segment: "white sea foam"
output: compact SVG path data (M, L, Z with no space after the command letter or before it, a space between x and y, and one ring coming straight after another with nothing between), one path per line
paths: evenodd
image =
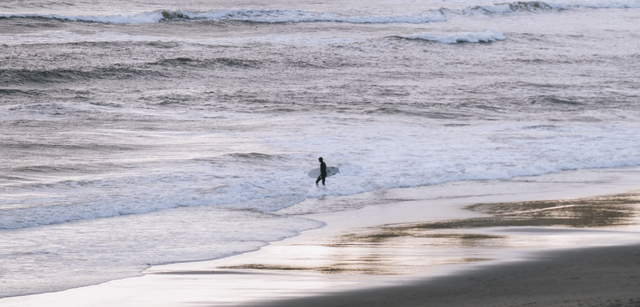
M462 11L463 14L488 13L489 14L506 14L523 11L535 12L539 11L558 10L566 10L572 7L580 7L578 6L573 6L565 4L561 4L541 2L534 1L532 2L523 2L503 3L491 5L479 5L468 8Z
M323 122L315 127L285 126L296 134L288 134L266 128L273 119L261 117L254 132L246 130L202 133L136 133L136 138L125 132L109 131L104 143L117 136L120 146L133 146L142 139L153 144L160 142L173 149L148 152L133 151L119 163L124 168L110 172L110 165L96 164L93 169L104 169L101 175L56 175L61 169L72 173L76 166L71 162L61 164L56 162L46 168L33 168L20 171L19 175L29 180L0 182L3 193L0 206L6 209L0 217L0 228L11 229L133 214L142 214L170 208L212 205L270 212L291 206L310 197L349 195L375 190L428 185L464 180L501 179L550 173L570 169L634 166L640 165L640 144L635 141L639 132L637 127L570 124L543 128L534 122L524 123L444 127L412 123L370 123L366 120L353 121L343 130L329 119L306 119L293 116L288 122ZM324 156L329 165L341 167L341 173L328 179L329 189L317 189L305 173L316 166L317 155ZM253 122L252 116L229 115L229 120L217 120L218 125L233 127L236 122ZM33 118L47 110L23 108L5 111L6 116L19 117L21 112L31 113ZM82 146L84 137L94 140L103 134L78 135L78 146ZM168 114L151 116L148 120L163 121L162 116L177 116ZM282 117L271 126L283 126ZM102 112L100 108L93 108L91 112ZM65 116L72 116L73 108ZM78 116L86 116L84 109Z
M331 13L321 13L291 10L232 10L230 11L212 11L204 13L197 13L181 11L173 12L165 12L165 16L172 17L186 17L190 19L227 20L266 23L288 23L311 22L335 22L358 23L425 23L430 22L445 21L444 17L437 12L426 12L422 14L403 16L348 16Z
M155 23L167 20L204 20L219 21L224 20L263 23L292 23L315 22L336 22L362 24L373 24L404 23L417 24L433 22L445 22L448 15L501 14L507 14L524 11L529 12L556 10L565 10L575 8L600 9L625 9L640 8L640 1L626 2L587 2L553 3L538 1L531 1L527 2L514 2L489 5L476 5L463 9L451 9L444 7L437 10L430 10L414 14L402 15L346 15L334 13L279 9L251 9L213 10L205 12L198 12L182 10L163 10L130 14L108 15L79 15L41 14L0 14L0 18L32 18L53 19L73 21L126 24L134 23Z
M468 180L502 179L578 169L640 165L639 129L633 110L633 100L619 97L635 95L632 66L620 77L596 69L604 77L555 79L513 78L510 68L556 72L579 68L581 64L553 67L544 63L574 51L568 61L588 59L596 52L595 64L584 61L585 70L631 58L635 50L622 47L612 54L597 49L583 56L583 46L612 45L629 37L626 31L618 32L619 40L598 39L616 32L592 31L584 38L550 35L557 27L548 25L548 31L527 31L533 38L548 37L569 41L568 46L552 40L557 52L511 57L519 50L529 50L550 41L515 39L488 46L468 45L460 46L368 38L427 32L410 38L447 43L503 40L505 35L495 30L457 34L462 25L409 32L417 27L370 27L365 35L346 33L346 37L358 37L362 43L345 46L324 46L319 43L343 42L328 24L328 31L315 34L266 32L230 33L219 39L204 22L204 34L180 39L178 44L134 44L122 55L110 48L125 49L126 44L95 44L61 46L62 52L47 46L10 46L7 65L41 65L46 79L49 66L66 74L106 67L128 67L130 62L140 63L145 70L165 70L172 82L145 83L138 79L98 79L95 83L67 82L39 87L5 79L7 100L0 108L0 120L3 126L0 166L0 248L7 257L0 259L4 283L0 294L58 290L136 274L148 264L216 258L249 251L321 224L269 213L301 203L341 202L336 196ZM92 24L67 24L14 35L2 33L3 45L18 42L131 41L173 41L178 31L162 36L145 25L123 35L103 30L121 28ZM342 172L329 178L325 187L317 187L305 173L318 166L318 155ZM235 66L194 67L220 57L255 60L261 64L249 71ZM366 84L374 84L381 95L364 108L347 96L354 91L369 90ZM431 106L438 99L416 95L421 91L441 97L421 84L436 82L453 95L440 106ZM311 44L314 48L245 48L244 42ZM476 83L463 76L482 71L491 64L503 68L486 71L504 75L504 80L478 76L488 82ZM385 48L401 46L396 65L384 67ZM262 99L253 114L244 113L235 101ZM464 115L447 121L430 117L430 110ZM141 92L134 95L113 86L126 83L140 84ZM314 64L328 62L311 70L295 70L291 63ZM268 77L268 83L252 82L235 87L227 83ZM532 106L503 98L521 95L536 103ZM499 109L487 116L470 115L485 106ZM291 112L273 111L288 102L301 107ZM176 107L153 105L176 96ZM433 51L457 49L455 56L445 57ZM355 66L352 71L330 63L338 60ZM507 64L517 60L539 60L541 64ZM365 113L384 103L391 111ZM350 200L342 206L328 206L332 210L354 208ZM474 29L485 29L487 17L480 24L464 23ZM206 44L227 43L234 48L210 48ZM521 22L526 29L536 29L540 22ZM489 6L496 11L513 12L508 6ZM611 17L618 11L584 14ZM496 26L510 36L514 27ZM478 8L474 14L501 14ZM575 95L577 90L589 91L593 84L593 94ZM206 105L188 98L192 96L206 99ZM220 70L219 77L199 73ZM480 67L456 64L478 61ZM484 103L475 98L495 99L495 103ZM455 109L459 102L470 102L461 110ZM299 81L300 87L279 87ZM575 119L579 116L594 118L589 122ZM317 93L331 91L328 100ZM553 13L539 19L556 20ZM389 95L406 90L407 96ZM616 98L624 103L618 112ZM513 53L503 53L496 49L511 49ZM319 78L326 71L331 80ZM237 55L218 51L232 49ZM447 88L443 82L457 84Z
M356 23L360 24L373 23L383 24L388 23L422 23L447 21L439 11L429 11L424 13L413 15L389 16L349 16L331 13L321 13L291 10L271 10L257 9L255 10L216 10L205 12L175 11L163 11L147 12L130 15L93 15L71 16L52 14L0 14L0 18L38 18L90 22L127 24L132 23L155 23L164 20L225 20L264 23L290 23L313 22L333 22Z
M306 199L358 194L364 192L468 180L502 179L551 173L571 169L634 166L640 165L640 144L637 139L640 129L637 125L587 124L566 122L555 125L533 121L493 122L466 122L469 126L449 126L404 118L396 121L364 116L324 117L217 114L216 123L223 132L188 132L105 130L79 132L74 139L86 134L92 141L107 145L113 136L122 147L132 142L152 142L158 149L122 156L114 172L93 165L99 174L60 174L36 168L21 171L22 180L0 181L2 242L0 250L20 256L20 263L3 264L5 277L17 280L0 291L12 295L44 291L52 291L134 275L149 264L216 258L257 249L271 241L293 236L302 230L321 227L322 223L267 213L299 203ZM17 108L4 108L0 116L31 115L31 119L48 118L62 113L70 120L75 116L105 116L122 108L50 103ZM326 187L317 187L306 173L317 166L317 156L323 156L329 165L341 167L340 174L328 178ZM203 114L147 113L147 120L160 122L178 118L187 122L207 120ZM51 163L52 168L65 168L65 164ZM75 267L73 272L64 269L69 266ZM91 158L80 167L88 167ZM310 121L316 125L299 125Z
M591 8L633 8L640 2L608 3L561 0L566 6L531 2L492 5L488 0L453 0L456 9L411 11L372 9L368 12L345 9L340 14L328 6L306 6L307 11L281 10L175 11L103 16L37 9L50 15L22 15L40 20L0 20L3 25L20 24L19 28L0 35L0 44L8 45L1 107L0 213L1 293L52 291L136 274L148 264L215 258L249 251L322 224L269 213L301 203L326 203L325 211L353 208L352 199L394 188L420 186L431 192L439 182L467 188L459 181L514 178L578 169L640 165L640 150L634 62L639 57L633 47L635 10L586 11ZM193 20L236 20L265 23L288 22L420 23L448 19L454 21L419 31L414 25L351 27L323 24L300 27L260 25L258 29L234 23L188 25ZM318 188L305 173L318 166L318 155L342 171ZM476 42L502 40L505 35L488 27L505 31L508 41L490 45L450 45L378 38L401 34L418 34L413 39L441 42ZM168 22L161 25L123 26L64 22L43 23L43 18L112 23ZM133 12L156 10L160 4L150 7L147 0ZM113 42L126 43L64 45L68 42ZM58 46L16 46L23 43L52 43ZM345 45L322 45L351 42L356 38L360 43ZM568 14L554 12L574 9L579 12ZM258 63L248 68L233 63ZM632 63L623 70L616 63ZM334 13L312 13L315 8ZM492 18L504 14L518 18ZM600 25L593 20L615 21ZM174 23L182 25L165 32Z
M446 43L450 44L461 43L466 43L491 42L504 40L506 39L505 35L501 32L497 30L486 30L482 32L464 32L446 35L420 34L408 36L400 36L403 38L414 40L422 40Z
M136 275L150 265L184 261L214 259L259 249L270 242L298 235L300 231L321 227L324 223L306 219L261 213L253 211L233 211L210 207L176 209L139 216L126 216L108 219L86 221L65 225L47 226L37 230L27 230L16 232L3 232L0 248L4 254L19 255L19 262L13 257L0 257L0 265L3 269L3 279L13 281L0 287L0 297L61 290Z
M158 11L159 12L145 12L129 15L82 15L74 16L70 15L48 14L0 14L0 18L29 18L52 19L72 21L107 23L125 24L148 23L156 23L163 19L162 13Z

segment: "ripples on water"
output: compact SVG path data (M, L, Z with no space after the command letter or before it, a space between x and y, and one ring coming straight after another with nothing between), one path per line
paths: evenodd
M151 5L134 2L45 2L33 0L0 4L0 197L3 272L1 296L51 291L135 274L149 264L216 258L254 249L306 229L322 226L316 222L272 213L310 198L332 197L400 187L431 185L450 181L507 178L585 168L640 166L638 117L639 77L638 2L517 2L504 4L476 1L435 2L426 4L371 2L366 7L348 2L305 4L289 2L249 3L236 7L192 1L185 8L170 2ZM305 173L316 165L318 155L342 172L328 181L327 189L316 189ZM28 281L35 274L43 280L56 277L56 286ZM106 272L99 278L85 278L95 270ZM193 231L175 234L186 225ZM78 274L65 274L69 266Z

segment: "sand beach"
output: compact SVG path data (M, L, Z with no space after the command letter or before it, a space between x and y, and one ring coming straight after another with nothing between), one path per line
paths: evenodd
M432 187L390 190L381 195L356 196L375 198L381 203L339 212L322 212L321 200L308 201L287 209L288 213L326 222L326 227L305 232L299 236L274 243L257 251L211 261L181 263L150 267L141 276L58 292L0 299L0 306L421 306L638 306L640 302L640 191L636 190L640 169L586 170L506 180L465 182ZM354 197L340 201L359 202Z
M630 306L640 306L640 245L588 248L559 252L550 252L532 255L536 260L480 268L467 272L425 281L416 281L397 286L380 287L375 289L337 293L307 298L255 304L249 306Z
M640 36L640 0L561 0L553 1L437 0L303 1L153 0L7 0L0 5L0 307L366 306L637 306L640 185ZM319 168L319 158L340 171L318 186L308 172Z

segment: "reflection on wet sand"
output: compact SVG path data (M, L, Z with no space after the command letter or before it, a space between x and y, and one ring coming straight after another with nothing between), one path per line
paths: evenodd
M502 220L505 226L512 226L506 221L521 221L529 226L585 227L605 227L631 225L637 223L633 219L638 215L640 200L640 193L627 193L586 198L567 200L534 201L509 203L477 204L466 207L470 210L495 215L498 220Z
M327 238L311 244L282 246L278 259L266 259L261 263L242 263L219 267L217 269L307 271L329 274L396 275L411 275L435 265L454 264L492 260L496 249L531 248L541 248L563 246L579 246L589 240L607 240L616 236L616 232L609 230L626 231L635 230L640 214L640 192L566 200L553 200L499 203L480 203L464 207L468 210L490 215L486 217L427 222L390 224L358 229L337 237ZM574 229L571 233L564 233L557 228ZM531 231L532 229L548 229L552 232Z
M494 227L516 227L520 226L590 228L596 228L637 225L636 218L640 209L640 194L628 193L570 200L552 200L502 203L481 203L468 206L464 209L492 215L491 217L464 219L423 223L388 224L383 226L365 229L358 233L345 235L341 238L347 242L377 242L400 237L416 237L429 238L449 236L464 241L464 239L480 239L495 238L480 234L469 234L465 235L433 233L433 230L454 229L468 229Z

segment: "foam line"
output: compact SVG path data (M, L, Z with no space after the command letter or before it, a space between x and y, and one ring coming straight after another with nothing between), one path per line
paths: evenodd
M486 30L482 32L464 32L447 35L443 35L421 34L409 36L399 36L402 38L413 40L422 40L446 43L448 44L463 43L473 43L501 41L506 39L505 35L501 32L496 30Z
M558 11L575 8L598 9L627 9L640 8L640 1L630 2L615 2L574 4L550 3L539 1L530 1L528 2L516 2L473 6L459 10L453 10L446 8L432 10L410 15L387 15L353 16L322 12L313 12L297 10L275 9L253 9L213 10L205 12L195 12L183 10L162 10L126 15L88 15L72 16L52 14L0 14L0 18L30 18L53 19L80 22L118 23L123 24L148 23L155 23L163 21L182 20L203 20L220 21L224 20L260 23L291 23L314 22L338 22L360 24L410 23L415 24L434 22L444 22L449 15L507 14L523 12Z

